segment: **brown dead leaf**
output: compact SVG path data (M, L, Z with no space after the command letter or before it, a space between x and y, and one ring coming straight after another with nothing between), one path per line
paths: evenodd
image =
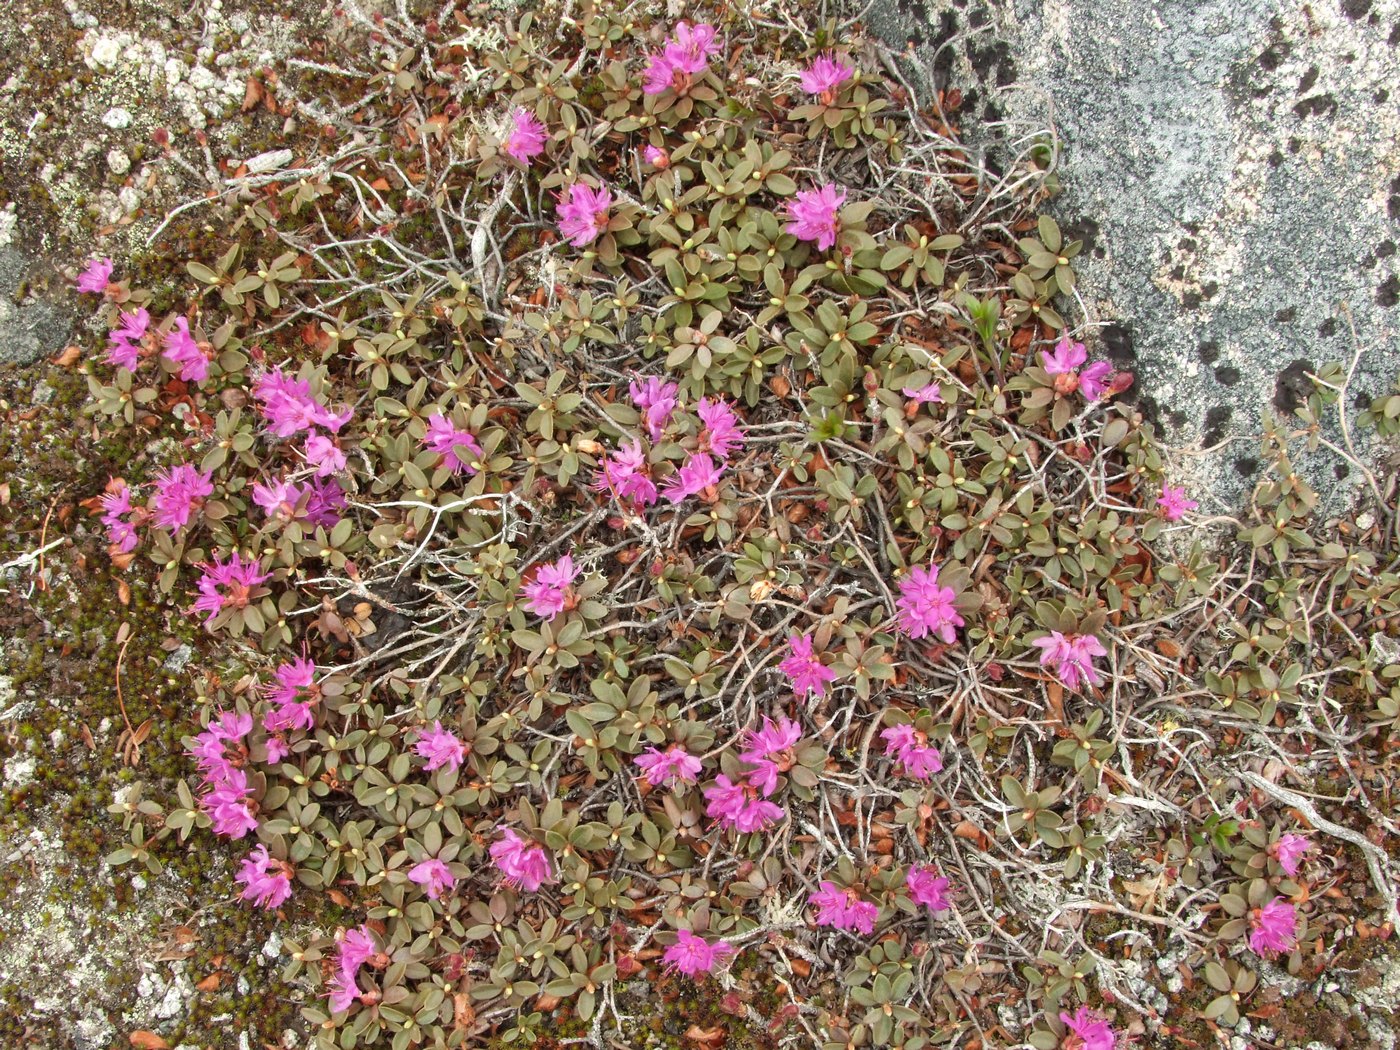
M726 1030L719 1026L707 1029L693 1024L684 1032L684 1037L705 1050L716 1050L726 1040Z
M124 606L130 605L131 601L131 589L128 583L121 578L116 581L117 587L117 594L119 602Z
M62 350L52 361L51 363L58 367L69 368L76 364L81 355L81 351L79 347L75 345L69 345Z
M128 1037L131 1046L143 1050L169 1050L169 1045L166 1040L156 1033L148 1030L137 1030L130 1033Z
M205 992L218 990L221 980L220 974L216 972L211 974L197 983L195 987L198 991Z
M1178 643L1171 639L1161 638L1156 641L1156 647L1161 654L1171 659L1179 659L1183 651Z
M246 81L244 98L240 108L242 112L248 112L255 108L263 98L263 87L261 82L256 76L249 76Z
M347 895L336 889L330 889L327 892L332 901L341 907L349 908L351 902Z

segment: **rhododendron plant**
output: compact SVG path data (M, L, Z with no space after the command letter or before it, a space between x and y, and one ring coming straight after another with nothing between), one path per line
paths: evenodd
M417 754L425 760L425 770L432 771L445 766L454 770L458 769L464 760L469 749L456 735L443 727L440 721L435 721L431 730L420 730L415 747Z
M702 768L701 760L691 755L680 744L673 744L664 751L651 746L633 761L642 769L648 784L654 787L673 786L695 782Z
M904 768L906 774L915 779L926 780L943 769L941 754L937 747L928 743L927 735L917 729L912 725L906 723L887 728L880 734L885 743L885 755L894 757Z
M510 114L510 129L501 146L501 151L522 164L529 164L531 159L544 152L546 140L546 129L535 116L522 107L516 107Z
M1155 502L1160 507L1163 518L1173 522L1181 520L1188 511L1195 511L1198 507L1198 502L1186 498L1185 487L1173 487L1163 481L1161 494Z
M956 595L952 588L938 585L939 566L931 565L926 569L919 566L912 567L899 581L900 596L896 602L901 630L916 640L931 635L947 643L955 642L955 629L965 623L954 607Z
M443 861L435 858L427 858L414 865L407 873L408 880L423 887L427 896L435 900L452 891L456 884L456 879Z
M718 821L722 827L744 833L760 831L784 819L785 813L781 807L762 798L760 788L748 778L742 777L735 781L725 774L719 774L714 784L703 789L706 804L706 815Z
M143 308L139 308L133 312L124 312L120 314L120 324L109 333L107 360L109 364L133 371L139 366L140 344L145 337L151 321L149 312Z
M756 768L746 774L746 780L768 797L777 791L779 775L791 768L795 760L791 747L801 738L801 726L781 715L776 723L766 717L761 729L750 731L746 739L747 748L739 754L740 760Z
M654 376L644 380L638 379L629 383L629 393L634 405L642 415L645 428L651 442L659 441L677 406L678 383L664 381Z
M817 907L816 924L822 926L827 926L868 935L872 933L879 914L878 906L862 899L856 890L841 887L830 881L820 881L818 891L809 895L809 903Z
M1115 1050L1117 1043L1116 1035L1106 1018L1087 1007L1081 1006L1071 1015L1062 1011L1059 1015L1060 1020L1073 1034L1061 1045L1066 1050Z
M589 246L607 230L613 199L610 190L605 184L596 189L580 182L570 186L566 196L560 196L557 209L560 231L568 242L575 247L582 248Z
M634 508L651 506L657 502L658 489L651 477L646 455L638 439L621 445L614 451L604 455L594 481L595 490L612 492L619 501L632 504Z
M511 828L503 826L499 829L503 837L490 846L490 856L502 873L507 883L519 891L535 892L546 882L553 878L553 871L549 856L541 846L527 841Z
M200 595L190 609L207 613L206 624L212 625L225 609L244 609L265 591L260 586L271 578L271 573L263 571L257 559L245 560L240 552L235 551L227 559L218 559L204 565L197 586Z
M779 665L779 669L790 679L794 692L801 698L816 692L818 697L825 696L828 684L836 679L836 671L824 665L814 651L813 633L809 632L803 635L794 634L789 637L789 654Z
M663 958L666 968L693 977L711 973L716 966L735 954L736 950L723 940L711 944L688 930L682 929L677 932L677 942L666 948Z
M159 527L174 531L187 526L194 512L213 491L211 474L197 471L192 465L182 464L156 476L150 507L153 523Z
M1305 836L1289 833L1282 836L1270 846L1269 852L1278 862L1285 873L1291 877L1297 875L1300 862L1310 848L1310 842Z
M335 967L335 972L330 984L329 1008L334 1013L345 1012L362 994L358 986L358 974L362 966L378 953L373 933L368 926L362 925L345 932L340 942Z
M259 845L242 862L235 880L245 886L239 896L265 909L277 908L291 896L291 867L287 862L273 859L265 845Z
M826 183L816 189L802 190L787 205L790 220L784 228L801 240L814 242L819 250L828 250L834 246L840 230L839 210L846 200L846 191L832 183Z
M1099 640L1091 634L1064 634L1058 631L1053 631L1048 635L1031 640L1031 644L1041 649L1040 663L1044 667L1049 668L1068 689L1077 690L1086 684L1096 686L1103 684L1101 677L1091 663L1093 659L1107 655L1107 651Z
M708 58L719 51L715 28L706 22L692 26L686 22L679 22L676 27L672 38L668 40L661 51L651 57L643 74L643 89L646 94L657 95L664 93L668 88L684 94L695 78L708 70Z
M1274 897L1260 907L1251 910L1249 917L1250 932L1248 940L1251 950L1262 957L1271 958L1293 949L1297 942L1297 915L1293 905L1280 897Z
M561 613L572 607L575 601L572 585L582 570L575 566L571 555L564 555L555 562L542 565L538 568L533 579L522 588L525 609L547 620L553 620Z
M910 868L906 875L906 885L913 900L917 903L926 906L934 913L950 909L946 894L950 881L945 877L939 876L933 868L917 865Z
M1103 396L1113 371L1112 363L1101 361L1085 366L1087 354L1084 344L1070 341L1068 333L1063 333L1053 352L1041 351L1041 359L1045 372L1054 378L1054 388L1057 393L1069 394L1078 389L1089 402L1097 401Z
M803 90L821 97L822 102L829 104L834 98L834 92L837 87L851 78L854 73L854 67L837 58L833 52L827 51L820 55L808 66L801 71L800 79Z
M77 290L82 293L89 293L100 294L105 293L114 271L114 264L111 258L98 259L94 258L79 276L76 283Z
M190 332L188 319L179 316L171 329L163 335L161 354L165 359L178 366L178 377L185 382L201 383L208 377L209 359L204 350Z

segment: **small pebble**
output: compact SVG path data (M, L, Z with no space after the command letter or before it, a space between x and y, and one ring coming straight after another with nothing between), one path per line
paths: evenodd
M109 168L114 174L123 175L130 171L131 161L127 154L121 148L114 148L107 153L106 159Z

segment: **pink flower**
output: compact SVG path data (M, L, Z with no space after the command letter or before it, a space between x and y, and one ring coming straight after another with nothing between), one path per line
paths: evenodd
M706 815L719 821L723 826L745 833L759 831L783 819L786 813L780 806L758 798L758 788L744 780L732 782L727 775L719 774L714 785L702 790L707 803Z
M120 552L128 553L136 548L139 538L135 528L130 522L123 519L123 515L132 513L133 509L130 504L131 490L123 483L117 490L105 493L100 497L100 504L102 509L101 522L107 529L109 543Z
M1197 502L1186 498L1185 488L1169 486L1164 480L1161 495L1155 502L1162 509L1162 515L1168 521L1179 521L1187 511L1194 511L1199 507Z
M619 501L630 501L634 507L650 506L656 502L658 495L657 487L651 479L645 453L642 449L640 440L635 439L631 442L620 446L615 452L605 455L595 478L594 489L600 491L611 491Z
M1310 841L1304 836L1290 833L1284 835L1269 847L1269 852L1279 863L1285 873L1291 877L1297 874L1300 861L1310 848Z
M427 896L432 899L439 899L445 891L449 893L455 888L456 880L445 863L439 859L428 858L411 867L407 875L408 880L424 887Z
M573 608L574 598L571 585L582 570L575 567L571 555L564 555L555 562L541 565L537 571L533 580L522 588L525 598L525 607L531 612L551 621L567 609Z
M1277 896L1261 907L1252 910L1249 919L1251 930L1248 940L1250 948L1261 957L1272 958L1283 952L1289 951L1296 945L1297 935L1296 929L1297 917L1292 904Z
M459 768L469 750L468 746L453 733L443 727L440 721L435 721L432 730L419 730L420 735L415 745L415 752L426 760L425 771L432 771L447 765L454 770Z
M580 248L587 247L606 231L609 223L609 212L613 202L609 188L605 184L595 190L583 182L577 182L569 187L567 201L561 195L557 208L560 232L572 246Z
M93 258L76 282L76 287L79 293L93 293L98 294L105 293L114 269L113 261L109 258L100 260Z
M1044 369L1049 375L1070 375L1087 361L1087 353L1083 343L1071 342L1067 332L1062 334L1053 352L1040 351L1040 355Z
M651 746L641 755L634 759L634 763L643 770L647 781L652 787L673 786L684 783L694 783L703 766L701 760L691 755L680 744L673 744L663 752Z
M290 865L282 861L276 861L271 858L265 845L260 845L242 862L235 880L245 885L239 896L244 900L250 901L265 909L276 908L286 901L292 894Z
M270 578L270 573L262 572L259 560L244 561L241 554L236 551L226 560L216 560L202 566L202 574L196 585L200 596L190 609L209 613L205 624L212 624L225 608L246 608L255 596L255 590Z
M922 866L912 866L906 874L906 884L912 899L917 903L925 905L935 912L947 910L950 905L945 895L950 881L944 877L938 876L932 867Z
M1105 656L1108 652L1095 636L1087 634L1064 634L1053 630L1049 635L1032 640L1030 644L1042 649L1040 664L1052 671L1067 688L1078 691L1085 683L1095 686L1103 684L1101 677L1091 663L1094 658Z
M740 760L757 768L745 774L750 784L759 789L765 797L777 791L778 776L792 767L796 760L791 747L801 738L801 726L781 715L777 723L765 717L763 729L748 732L747 749L739 754Z
M670 157L667 151L659 147L648 145L642 149L642 158L644 162L663 171L670 166Z
M531 159L544 151L546 140L546 129L535 116L520 106L511 113L512 129L502 144L501 151L522 164L528 165Z
M696 411L704 426L698 445L699 451L708 450L725 460L744 445L744 437L734 410L722 400L701 398L696 407Z
M209 367L209 360L204 351L191 334L188 321L185 317L179 317L170 331L163 336L162 355L169 361L179 366L179 377L182 381L200 383L207 378Z
M446 463L454 473L476 474L481 468L484 452L474 436L469 431L457 427L448 417L441 413L435 413L427 418L428 429L423 441L426 449L447 456Z
M736 949L722 940L712 945L690 931L682 929L677 932L677 942L666 948L663 958L667 970L679 972L691 977L710 973L716 965L736 953Z
M801 87L809 93L822 96L822 100L829 105L834 98L834 91L841 84L850 79L854 72L854 68L837 59L831 50L820 55L805 69L800 72Z
M809 902L818 908L816 924L844 930L855 930L866 935L872 934L880 909L873 903L861 900L857 891L850 889L844 889L829 881L820 881L819 892L809 895Z
M822 664L819 658L813 651L813 636L811 632L804 635L792 634L789 640L790 655L779 664L779 669L790 678L795 693L800 697L805 697L814 691L819 697L826 695L826 685L837 677L834 670Z
M275 683L267 690L267 701L274 706L264 715L263 724L268 732L282 732L292 729L311 730L315 724L313 706L319 698L320 688L314 683L315 665L310 659L301 658L288 663L279 664L274 673Z
M951 588L938 586L939 566L931 564L928 569L913 567L898 583L901 595L895 604L899 613L899 625L911 638L920 639L931 634L949 644L955 641L955 628L963 626L964 622L954 608L955 593Z
M489 851L492 859L503 874L507 883L518 890L536 892L543 883L553 878L551 862L544 848L521 838L514 830L500 825L503 838L492 845Z
M903 395L918 405L930 403L943 403L940 384L933 381L923 386L915 388L903 387L901 391Z
M340 943L335 975L330 983L330 996L329 1007L332 1013L345 1012L362 995L357 984L358 970L377 954L372 931L365 924L346 932Z
M211 818L211 828L216 835L238 839L257 829L258 822L251 809L251 794L246 775L242 769L230 768L222 776L200 800L201 809Z
M154 523L159 527L176 531L186 526L195 510L213 492L212 474L199 472L192 465L183 464L157 475L155 482L155 488L150 505Z
M1112 363L1107 361L1097 361L1083 368L1079 373L1079 388L1087 400L1091 402L1099 400L1103 396L1114 371Z
M335 440L319 433L313 433L306 439L305 456L307 463L316 467L315 474L320 479L344 470L347 465L347 458Z
M840 229L838 210L846 199L846 191L837 187L834 183L826 183L817 189L798 191L795 199L786 202L790 220L784 228L803 241L814 241L818 249L824 251L834 246Z
M278 368L263 374L254 384L252 394L261 404L262 413L276 436L285 438L318 425L332 433L337 433L353 417L353 409L347 407L340 413L333 413L314 398L309 381L290 376Z
M333 479L313 480L304 486L283 479L270 485L255 483L252 490L253 501L271 518L288 523L301 517L313 528L318 526L330 529L340 520L339 510L345 506L344 492Z
M195 737L195 745L188 753L192 756L208 783L214 783L223 779L234 767L233 762L241 761L246 749L244 745L246 735L251 731L253 720L251 714L222 710L214 715L205 729Z
M643 414L645 427L651 441L656 442L660 439L676 408L678 385L673 382L664 382L656 377L649 377L643 382L635 381L629 382L629 393L637 410Z
M708 67L708 58L719 50L714 27L704 22L693 27L683 21L676 26L673 38L666 43L661 52L650 57L648 66L643 73L643 93L654 95L661 94L670 87L681 93L688 90L693 77L706 71Z
M133 371L139 366L139 348L136 344L144 338L150 322L150 314L143 308L139 308L133 313L121 312L120 317L120 325L109 333L107 363Z
M880 736L886 743L884 755L895 756L910 777L920 780L928 780L932 774L942 771L941 754L937 747L928 743L927 735L915 729L913 725L906 723L883 729Z
M1080 1006L1073 1016L1063 1011L1059 1014L1060 1021L1074 1034L1061 1045L1065 1050L1115 1050L1117 1045L1116 1036L1106 1018L1085 1006Z
M680 469L662 483L661 492L665 499L673 504L679 504L691 496L702 493L706 489L718 484L723 472L723 466L704 453L695 453L690 455Z
M1053 352L1040 351L1040 356L1045 372L1054 377L1054 390L1061 395L1068 395L1078 389L1090 403L1101 398L1107 389L1113 373L1113 365L1108 362L1097 362L1086 367L1087 353L1083 343L1071 342L1067 332L1062 334Z

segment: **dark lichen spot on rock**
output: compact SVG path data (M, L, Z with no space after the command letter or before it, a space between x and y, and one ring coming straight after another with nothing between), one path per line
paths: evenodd
M1349 467L1344 463L1338 463L1334 465L1333 471L1334 475L1337 480L1344 480L1349 476L1350 472Z
M1098 248L1098 240L1100 233L1100 224L1092 218L1086 216L1060 224L1064 234L1070 241L1079 240L1083 242L1083 249L1091 252ZM1097 254L1101 257L1101 249Z
M1212 365L1219 358L1220 350L1218 342L1212 340L1201 343L1197 350L1197 356L1205 365Z
M1236 385L1240 381L1241 375L1240 370L1236 367L1232 365L1223 365L1215 370L1214 376L1217 381L1223 385L1230 386Z
M1373 0L1342 0L1342 10L1349 19L1358 20L1370 13Z
M1251 457L1237 457L1233 462L1233 466L1237 474L1244 478L1249 478L1255 475L1259 469L1260 463L1258 459Z
M1299 95L1305 95L1317 82L1319 75L1319 69L1316 65L1312 65L1307 71L1301 79L1296 92Z
M1386 240L1377 246L1374 253L1377 258L1388 258L1396 254L1397 247L1394 241L1390 240Z
M1207 447L1215 446L1225 438L1225 427L1232 417L1232 407L1224 405L1210 407L1206 413L1204 423L1203 443Z
M1277 311L1274 316L1274 320L1278 322L1285 323L1292 322L1296 317L1297 311L1296 307L1287 307Z
M1387 204L1387 214L1393 220L1400 221L1400 176L1396 176L1389 184L1389 194Z
M1264 69L1271 72L1279 68L1291 53L1291 46L1285 41L1280 40L1273 43L1259 56L1258 63Z
M1389 96L1388 90L1384 88L1380 88L1375 91L1373 95L1373 101L1378 104L1382 104L1388 100Z
M1301 148L1302 143L1301 139L1296 136L1291 136L1287 143L1288 150L1290 154L1297 154Z
M1182 298L1182 304L1185 309L1190 310L1197 309L1203 301L1202 295L1195 291L1189 291L1184 294Z
M1103 327L1101 335L1108 355L1116 367L1123 369L1132 367L1137 360L1133 336L1128 328L1118 322Z
M1325 319L1319 326L1318 332L1321 337L1332 337L1337 333L1338 324L1335 317Z
M1400 44L1400 23L1396 23L1393 27L1387 39L1387 43L1393 47Z
M1219 286L1217 281L1207 281L1202 284L1202 293L1205 299L1212 299L1219 291Z
M1275 149L1269 154L1268 161L1270 166L1276 168L1282 165L1285 159L1284 155L1279 149Z
M1184 427L1188 420L1188 416L1184 411L1176 410L1171 413L1169 417L1173 425L1178 429Z
M1314 364L1304 359L1297 359L1280 372L1276 380L1273 403L1277 410L1291 416L1312 391L1313 385L1307 374L1316 370Z
M1302 99L1294 105L1293 111L1301 120L1314 116L1333 116L1339 107L1335 98L1329 93L1320 93Z
M1400 302L1400 279L1392 274L1377 289L1375 298L1378 305L1385 308L1391 308Z

